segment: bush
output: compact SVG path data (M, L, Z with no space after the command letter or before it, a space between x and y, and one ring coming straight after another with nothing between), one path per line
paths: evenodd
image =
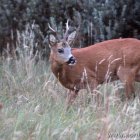
M42 33L43 37L37 37L41 35L36 32L36 38L35 42L42 42L43 39L48 33L48 23L51 23L51 26L58 30L58 31L62 36L62 32L65 27L66 20L69 18L71 21L71 26L76 27L78 26L78 22L79 18L76 16L79 15L82 20L81 28L78 39L79 39L79 45L76 44L75 46L84 47L91 44L105 40L122 37L123 38L130 37L134 37L140 39L140 2L137 0L89 0L91 1L83 0L70 0L72 1L64 0L66 1L60 0L51 0L51 4L49 0L1 0L0 11L0 50L1 56L7 47L9 52L13 55L13 48L16 48L17 34L17 30L22 33L25 29L27 24L33 24L34 22L38 25L39 29ZM47 45L41 44L41 48L45 49ZM45 51L46 55L48 56L49 51ZM40 45L40 43L37 44Z

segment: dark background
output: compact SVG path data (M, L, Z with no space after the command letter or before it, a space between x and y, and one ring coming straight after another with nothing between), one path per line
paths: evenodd
M42 44L43 40L48 33L49 32L48 27L48 23L50 23L52 27L56 29L62 35L65 28L66 19L70 19L70 25L77 28L78 24L79 18L81 18L81 26L77 41L79 43L75 43L74 47L85 47L91 44L105 40L122 37L123 38L132 37L140 39L140 0L1 0L0 3L0 55L2 56L7 48L7 43L9 47L9 53L12 53L13 48L17 48L17 31L21 32L25 30L26 25L35 23L38 27L39 32L36 30L34 31L36 36L35 42L39 42L40 50L48 47L45 47L49 44ZM49 52L48 50L43 53L44 56L48 56Z

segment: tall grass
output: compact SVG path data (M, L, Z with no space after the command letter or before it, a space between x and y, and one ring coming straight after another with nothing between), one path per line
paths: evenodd
M20 51L21 51L19 60L5 59L7 60L1 60L0 69L0 101L3 105L3 108L0 112L0 140L107 140L126 139L140 140L140 100L138 95L135 100L127 102L121 101L120 95L123 94L123 90L117 90L123 87L121 83L107 83L99 87L98 91L102 97L103 101L99 108L94 102L89 102L90 95L87 90L84 90L79 93L79 95L74 103L67 112L65 109L66 105L65 101L67 94L67 89L63 88L59 83L54 77L50 69L50 65L45 62L40 60L35 66L34 63L34 59L31 59L30 54L32 53L28 53L28 49L21 49L21 46L19 46ZM139 94L139 87L137 87L136 93ZM26 46L26 42L23 46Z

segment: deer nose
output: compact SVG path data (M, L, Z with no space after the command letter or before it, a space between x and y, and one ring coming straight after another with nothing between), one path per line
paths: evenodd
M69 65L74 65L76 62L76 60L74 56L71 56L67 62L65 62Z

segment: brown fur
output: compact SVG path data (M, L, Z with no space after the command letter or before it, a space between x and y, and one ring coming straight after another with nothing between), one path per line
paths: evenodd
M102 84L102 83L116 80L120 80L125 84L125 88L126 96L128 99L132 97L133 94L134 96L134 83L135 81L140 82L140 41L136 39L130 38L126 38L128 39L116 39L110 40L95 44L85 48L77 49L72 49L72 53L75 58L76 58L77 62L74 66L70 66L66 64L59 64L55 59L53 53L51 53L51 65L52 71L59 80L62 85L67 88L71 90L70 91L68 102L72 103L78 92L81 89L87 88L87 82L91 89L91 90L95 89L98 84Z

